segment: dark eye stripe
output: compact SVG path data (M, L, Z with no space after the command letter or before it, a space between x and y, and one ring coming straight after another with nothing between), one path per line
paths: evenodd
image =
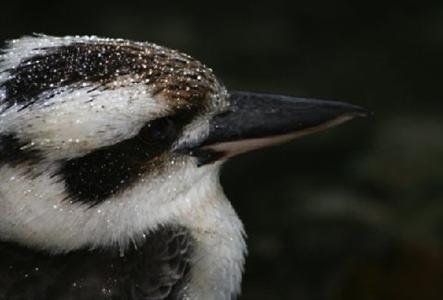
M145 137L147 124L136 136L113 145L101 148L81 157L63 161L60 168L53 176L58 177L64 183L66 192L68 196L68 200L83 203L89 206L93 206L105 201L108 197L122 192L131 187L142 177L148 176L155 171L161 171L167 162L162 154L166 154L170 157L169 149L182 128L192 119L196 112L194 111L183 111L174 118L170 117L168 122L172 122L175 127L173 135L169 136L165 139L162 135ZM151 123L164 122L159 120L150 121Z
M25 142L19 140L14 134L10 134L4 135L0 134L0 167L3 163L7 163L13 166L20 164L27 163L31 165L41 160L41 152L35 149L30 148L24 149L22 147L29 143Z

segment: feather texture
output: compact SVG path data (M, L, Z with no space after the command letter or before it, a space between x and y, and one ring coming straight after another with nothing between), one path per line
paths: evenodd
M104 299L150 300L181 299L182 294L181 287L187 282L189 273L193 243L192 237L185 229L171 226L162 228L146 236L142 245L132 245L123 255L115 248L88 250L78 250L66 254L52 255L43 251L36 251L16 244L4 242L0 243L0 254L4 259L0 260L0 299L52 300L89 299L99 300Z

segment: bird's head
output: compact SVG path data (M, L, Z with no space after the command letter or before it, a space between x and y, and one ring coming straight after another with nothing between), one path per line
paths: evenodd
M21 179L21 186L35 197L46 198L51 205L58 205L57 200L63 208L78 207L85 208L102 207L103 212L114 201L125 204L123 199L145 182L144 194L170 202L180 193L194 185L206 170L216 170L219 162L239 153L282 142L332 126L367 113L363 108L343 103L245 92L230 92L219 82L210 69L185 54L152 44L91 37L74 37L60 38L37 36L12 41L4 53L0 65L0 166L2 174L0 197L12 197L16 192L10 183Z

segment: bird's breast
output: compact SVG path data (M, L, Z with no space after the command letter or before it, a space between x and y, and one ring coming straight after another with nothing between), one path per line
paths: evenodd
M142 242L132 244L123 254L116 248L82 249L63 254L51 254L46 251L37 251L14 243L0 242L0 255L5 258L0 262L0 297L6 299L24 299L28 300L47 299L59 300L74 299L182 299L184 288L188 281L194 242L188 230L182 227L166 225L146 235Z

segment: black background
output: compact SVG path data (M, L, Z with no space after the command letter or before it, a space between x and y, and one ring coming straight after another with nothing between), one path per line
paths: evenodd
M236 90L252 90L328 99L339 99L368 107L377 113L373 118L360 120L281 146L262 150L235 158L227 163L222 173L222 182L228 195L244 223L248 234L249 252L241 299L418 299L443 299L443 128L441 87L443 83L443 1L437 1L280 1L122 1L116 2L70 1L3 1L0 5L0 42L35 32L56 35L90 34L154 42L189 53L211 67L228 88Z

